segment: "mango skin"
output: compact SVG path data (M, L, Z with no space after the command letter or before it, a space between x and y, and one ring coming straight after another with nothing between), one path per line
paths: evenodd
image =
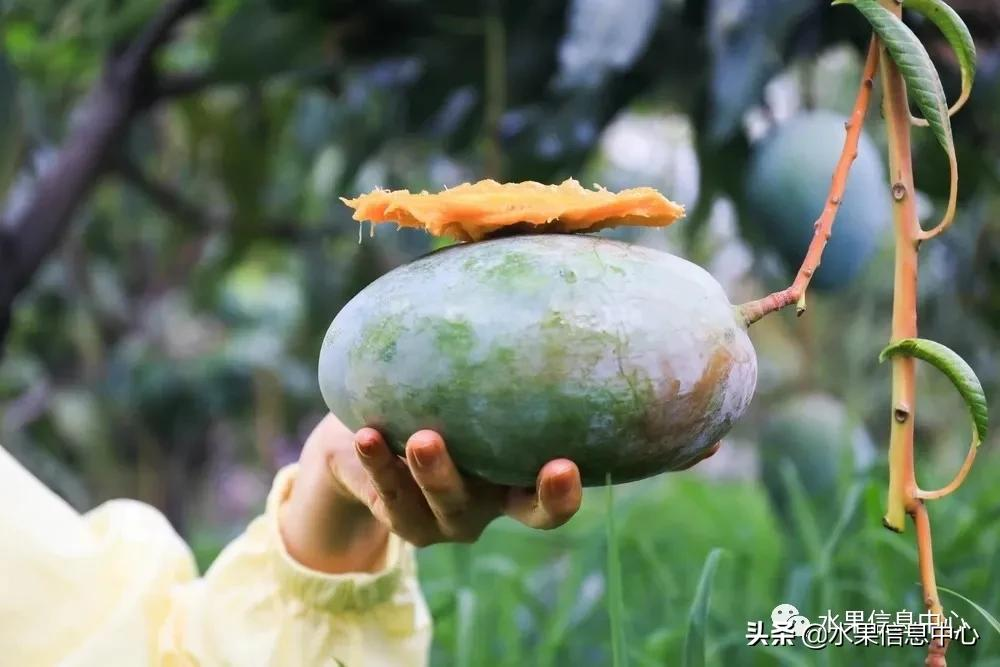
M550 234L517 236L445 248L385 274L354 297L334 319L323 342L319 365L320 390L329 408L351 428L376 427L399 454L410 434L425 428L440 431L459 469L498 484L531 487L542 465L555 458L566 457L578 464L584 485L625 482L689 466L707 454L749 405L756 383L756 356L743 324L718 283L699 266L663 252L592 236Z

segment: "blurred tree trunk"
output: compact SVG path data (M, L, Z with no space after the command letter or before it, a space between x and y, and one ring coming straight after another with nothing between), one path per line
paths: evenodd
M183 17L203 6L205 0L174 0L162 7L137 38L119 53L110 57L100 78L79 108L79 121L75 123L52 165L40 174L24 204L6 220L0 221L0 355L10 325L13 302L27 286L44 260L59 243L80 204L84 201L107 165L110 152L123 141L135 113L152 103L155 96L154 54L169 39L173 28Z

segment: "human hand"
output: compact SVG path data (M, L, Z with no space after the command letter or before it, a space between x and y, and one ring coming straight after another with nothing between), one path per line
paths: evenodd
M389 531L420 547L442 542L474 542L490 522L504 513L533 528L548 529L562 525L578 510L583 494L577 466L564 458L551 461L541 468L535 489L509 488L460 474L448 454L441 436L429 430L416 432L407 442L405 459L394 455L376 429L364 428L354 434L333 415L328 415L311 434L301 454L299 473L289 498L282 507L280 521L282 535L289 553L305 566L328 572L371 571L381 567Z

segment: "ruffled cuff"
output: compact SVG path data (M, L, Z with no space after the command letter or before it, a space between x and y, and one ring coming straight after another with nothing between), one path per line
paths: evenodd
M303 604L331 613L366 612L374 607L387 602L404 589L406 580L414 576L413 547L394 534L390 534L384 566L380 571L334 574L317 571L302 565L288 553L279 529L278 519L280 506L289 497L298 469L297 463L282 469L277 475L267 501L266 517L271 541L276 546L273 550L274 564L277 580L283 590L299 599Z

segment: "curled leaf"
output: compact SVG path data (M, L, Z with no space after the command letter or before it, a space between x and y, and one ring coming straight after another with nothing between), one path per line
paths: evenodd
M988 425L988 409L984 391L978 378L969 364L951 349L935 341L917 338L906 338L891 342L879 355L880 362L890 357L897 356L914 357L930 363L947 377L957 389L970 412L974 429L974 444L977 448L987 435Z
M849 4L857 8L868 21L896 65L906 84L907 91L919 109L936 139L948 156L950 171L950 193L946 211L942 219L935 227L920 234L921 241L932 238L948 227L954 218L957 202L958 170L947 101L939 76L926 50L913 32L905 25L901 19L880 4L878 0L834 0L833 4Z
M905 7L924 16L937 26L954 51L959 64L961 77L961 87L960 96L949 109L949 115L953 115L963 107L970 95L977 67L975 46L971 33L959 15L943 0L906 0ZM917 124L927 125L927 120L916 119Z

